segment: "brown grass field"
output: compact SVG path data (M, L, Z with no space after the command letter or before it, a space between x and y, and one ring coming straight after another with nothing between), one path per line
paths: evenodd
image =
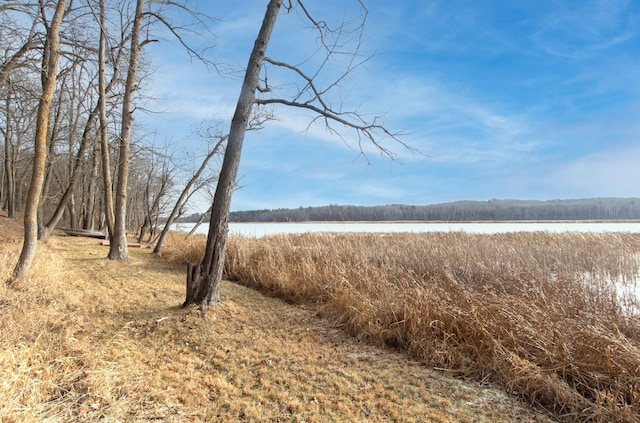
M203 319L195 308L178 308L184 298L186 261L197 261L204 239L197 237L186 242L181 234L172 235L161 258L144 249L131 249L131 263L106 261L106 248L93 239L56 236L39 248L30 279L17 287L0 287L0 422L139 422L262 421L283 422L404 421L462 422L639 421L640 411L640 321L630 300L617 297L612 277L630 284L639 266L640 238L627 234L594 235L560 234L465 235L451 234L345 235L302 235L255 238L231 237L227 260L226 277L242 283L222 282L223 304L210 309ZM0 278L7 278L20 247L21 233L16 223L0 215Z

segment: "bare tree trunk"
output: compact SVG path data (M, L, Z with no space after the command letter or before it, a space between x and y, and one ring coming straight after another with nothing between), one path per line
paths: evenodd
M130 146L130 137L133 124L133 94L136 88L136 73L139 63L139 58L141 50L140 36L143 14L144 0L137 0L131 36L130 58L125 87L122 110L122 123L119 141L118 179L116 185L113 234L110 240L110 247L108 258L112 260L129 260L126 232L127 187L129 174Z
M99 159L97 151L97 145L94 144L92 154L92 167L90 176L90 180L84 203L83 220L82 229L95 230L95 221L94 217L96 198L96 184L91 181L96 181L98 177L99 165Z
M55 152L56 142L60 124L62 109L61 99L59 97L56 107L55 116L52 122L50 117L49 119L49 126L52 128L48 130L48 154L45 155L46 161L44 175L43 186L40 194L41 198L38 205L38 215L37 219L38 225L38 239L40 240L44 231L44 212L43 208L47 202L43 201L48 198L51 185L51 181L54 176L54 172L53 168L54 164L53 160Z
M204 258L197 275L195 285L192 289L188 288L184 306L196 302L204 311L212 303L217 303L221 300L219 290L224 266L224 258L228 233L228 221L231 199L236 180L237 171L239 166L244 138L254 102L259 80L260 71L267 47L282 4L284 0L270 0L268 4L264 19L249 59L243 83L231 125L220 175L213 201L211 219Z
M142 205L144 215L143 213L142 225L140 227L139 234L137 242L141 244L143 239L146 234L147 229L151 230L152 223L151 222L152 206L150 205L151 187L150 188L152 176L154 169L152 163L152 168L150 169L142 198L143 206ZM133 207L130 207L130 212Z
M110 161L110 155L108 143L108 138L106 132L106 124L104 127L101 122L101 132L105 132L101 136L101 141L100 145L101 151L101 161L103 182L104 206L104 223L111 240L114 236L114 223L115 219L114 215L113 194L113 184L111 176Z
M8 217L13 218L15 211L15 169L14 154L12 142L11 105L11 91L10 89L6 99L6 119L5 142L5 149L4 164L6 180L6 193L5 197L6 201L6 208Z
M107 228L109 239L114 239L114 212L112 188L112 182L110 166L110 155L108 143L108 132L106 112L105 62L106 60L106 21L105 4L104 0L100 0L100 25L99 56L99 66L98 70L99 74L99 104L100 138L101 157L103 182L104 186L104 202L105 224ZM114 78L116 69L114 66Z
M66 4L66 0L58 0L53 18L47 34L43 56L42 83L43 91L39 103L36 125L34 157L32 178L28 193L24 216L24 237L22 250L18 261L9 280L9 285L21 280L26 276L36 252L37 238L37 216L39 201L42 190L47 151L47 138L50 108L56 84L59 50L59 33Z
M78 221L76 208L75 195L72 193L69 198L66 202L68 207L69 221L70 228L74 229L78 229ZM55 227L54 225L51 229L50 234Z

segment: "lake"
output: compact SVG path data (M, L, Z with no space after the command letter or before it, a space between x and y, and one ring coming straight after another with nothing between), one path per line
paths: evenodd
M531 232L536 231L561 232L571 231L586 232L627 232L640 233L640 221L612 222L567 222L436 222L432 223L422 222L350 222L346 223L338 222L271 223L229 223L229 233L234 234L255 237L278 234L317 232L367 232L371 233L424 232L441 232L462 231L470 233L482 233ZM195 224L190 223L173 224L174 230L189 232ZM208 234L208 224L202 224L195 233Z

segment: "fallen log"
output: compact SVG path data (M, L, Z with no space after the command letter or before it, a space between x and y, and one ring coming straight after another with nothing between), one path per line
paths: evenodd
M94 238L105 239L107 238L107 233L99 231L92 230L82 229L63 228L61 229L67 236L81 236Z
M141 244L136 242L128 242L128 247L139 248L141 248ZM110 246L110 243L107 241L103 242L101 242L100 245L106 246Z

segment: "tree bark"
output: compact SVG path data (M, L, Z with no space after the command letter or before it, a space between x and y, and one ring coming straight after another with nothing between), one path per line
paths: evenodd
M99 54L99 102L100 140L102 171L104 190L104 200L105 222L110 240L114 238L114 213L111 172L110 167L110 155L108 141L108 133L106 111L105 65L106 57L106 21L105 4L104 0L100 0L100 27ZM117 68L114 64L114 79Z
M66 4L66 0L59 0L56 7L47 35L43 56L42 82L43 92L39 102L36 126L33 170L24 213L24 237L22 250L17 263L9 280L9 285L24 279L30 267L36 252L38 223L37 218L38 207L43 185L47 151L47 138L50 108L56 84L59 50L59 33Z
M82 229L95 230L95 216L94 216L96 200L96 183L90 182L88 186L84 203L83 220ZM92 154L92 167L90 177L90 181L96 181L98 177L99 165L99 159L97 150L97 145L94 144Z
M15 211L15 170L14 151L12 141L12 132L13 132L11 120L11 90L8 90L6 101L6 122L4 154L4 167L6 178L6 191L5 198L8 217L13 218Z
M136 88L136 73L138 68L141 49L140 36L143 14L144 0L137 0L131 36L131 43L130 56L122 108L122 124L119 139L119 150L118 173L115 196L114 223L113 232L110 242L110 247L108 258L112 260L129 260L126 230L127 189L129 174L130 148L130 139L133 122L133 94Z
M211 303L218 303L220 299L220 283L222 278L228 231L228 219L231 200L241 156L242 148L245 134L255 98L255 93L258 86L260 70L264 59L266 50L278 16L283 0L270 0L268 4L264 19L249 59L243 83L231 125L221 171L213 201L210 225L204 257L200 271L200 275L196 277L196 286L192 292L188 292L183 306L193 303L198 304L204 312Z

